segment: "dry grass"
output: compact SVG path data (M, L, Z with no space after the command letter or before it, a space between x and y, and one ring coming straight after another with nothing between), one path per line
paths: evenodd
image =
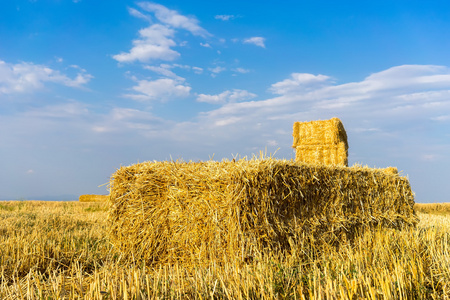
M427 204L419 203L415 203L414 208L417 212L423 213L426 214L442 214L447 215L445 214L450 214L450 203L425 203Z
M302 245L295 251L289 254L277 252L262 253L244 264L219 263L212 259L208 265L184 267L178 264L167 264L150 267L124 260L105 237L107 233L106 212L103 203L58 202L0 202L0 299L227 299L231 298L238 299L445 299L450 297L450 215L419 214L420 222L417 227L403 230L380 228L365 232L352 243L343 243L338 248L324 244L320 247Z

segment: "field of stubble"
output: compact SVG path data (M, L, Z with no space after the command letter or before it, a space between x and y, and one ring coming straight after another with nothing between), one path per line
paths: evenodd
M417 228L401 231L382 229L364 233L352 245L344 244L337 248L325 245L318 248L300 249L292 254L266 253L247 264L239 265L216 264L213 260L209 266L192 266L188 268L178 265L147 267L140 263L122 260L120 255L108 241L106 216L108 211L103 203L13 201L0 203L0 299L206 299L229 298L238 299L450 299L450 205L416 205L420 222ZM298 253L310 253L308 258Z

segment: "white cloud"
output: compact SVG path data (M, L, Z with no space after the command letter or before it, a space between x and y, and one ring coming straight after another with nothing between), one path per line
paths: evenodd
M172 79L165 78L152 81L146 80L139 80L137 85L131 88L137 93L131 94L125 94L124 96L135 100L146 101L151 100L155 100L164 102L176 98L183 98L189 96L191 88L176 80Z
M215 19L223 20L221 21L226 21L231 20L237 18L237 16L233 15L217 15L216 14Z
M250 38L244 39L243 43L249 44L253 44L260 47L265 48L265 38L263 37L252 37Z
M84 70L80 68L78 73L75 78L71 78L57 70L55 70L43 65L37 65L32 63L24 62L16 64L11 64L0 60L0 94L23 93L31 92L35 90L43 88L45 83L48 82L55 83L71 87L80 87L89 82L93 77Z
M238 68L232 70L238 73L245 74L245 73L249 73L251 71L248 69L242 68L238 67Z
M207 48L212 48L212 46L208 43L200 43L201 46Z
M171 69L177 68L189 71L193 70L192 71L196 74L201 74L203 71L203 69L198 67L192 67L188 65L174 64L160 64L160 66L144 66L144 69L146 69L167 77L172 78L180 82L185 81L185 78L179 76L175 73ZM136 81L136 78L131 78Z
M191 66L188 65L174 64L171 66L175 67L188 70L191 69Z
M130 15L134 16L134 17L143 19L149 22L153 21L152 20L152 18L150 16L146 15L134 8L128 8L128 13L129 11Z
M424 154L420 156L421 160L428 162L432 162L436 161L439 157L439 155L433 154Z
M178 80L179 81L184 81L184 78L181 77L177 75L172 71L169 69L173 68L173 66L165 64L161 64L158 68L158 66L144 66L144 69L150 70L161 75Z
M179 53L170 48L177 44L171 39L174 35L174 30L160 24L154 24L149 27L139 30L140 39L133 40L133 48L127 53L118 54L113 56L114 59L120 62L131 62L136 61L147 62L151 60L160 60L171 61L177 59L180 55Z
M203 68L197 67L192 67L192 68L194 71L194 73L199 74L203 73Z
M225 67L217 66L213 68L209 68L209 72L210 71L215 74L218 74L226 70L226 68Z
M53 105L49 105L44 107L34 108L24 113L23 112L23 116L31 118L40 118L44 119L53 118L65 119L87 115L89 112L85 104L73 101L69 102L60 104Z
M376 88L381 84L385 90L390 89L399 89L407 86L416 85L417 87L426 86L429 88L438 88L443 86L447 86L450 81L450 72L447 67L431 65L404 65L393 67L388 69L371 75L366 78L365 81L370 83L372 88Z
M358 133L365 133L378 132L382 131L378 128L366 128L362 127L360 128L352 128L351 131Z
M229 117L227 118L217 119L214 123L215 126L219 126L219 127L231 125L237 123L243 119L240 117Z
M431 118L432 120L442 122L450 121L450 114L448 115L442 115Z
M204 95L200 100L218 103L224 103L220 108L205 113L201 116L210 123L220 120L236 117L241 118L239 122L252 123L256 124L263 120L267 123L278 123L330 118L336 116L349 120L355 120L351 131L355 134L363 134L370 133L380 135L385 134L386 130L392 123L411 122L418 124L432 120L437 121L447 121L450 114L450 102L447 97L450 89L450 80L446 81L441 79L450 75L450 70L442 67L428 66L399 66L377 73L372 74L361 81L341 84L335 84L329 76L298 73L293 73L289 78L276 83L271 86L270 90L280 96L264 100L237 102L224 102L225 95ZM397 82L397 87L391 84L393 79Z
M323 75L316 75L304 73L292 73L290 78L277 83L273 84L269 90L275 94L279 94L281 95L285 94L298 93L303 93L307 91L315 90L328 84L330 77Z
M275 140L268 140L267 143L269 146L278 146L278 142Z
M156 3L148 2L141 2L137 4L141 8L149 12L153 12L158 20L163 23L169 25L174 28L179 28L184 29L190 32L194 35L202 36L205 37L212 35L202 27L198 25L199 21L194 17L188 17L181 15L175 10L171 10L164 6Z
M112 144L116 144L117 136L122 136L123 139L127 139L131 138L132 141L136 142L144 137L154 141L155 138L164 137L167 133L167 129L173 127L173 122L161 118L156 116L150 112L137 109L122 107L115 107L110 111L98 116L88 129L93 133L101 137L109 138Z
M204 102L214 104L223 104L231 102L235 102L248 100L256 97L257 95L249 92L245 90L233 89L235 90L231 91L228 90L216 95L212 95L202 94L198 95L197 100L199 102Z

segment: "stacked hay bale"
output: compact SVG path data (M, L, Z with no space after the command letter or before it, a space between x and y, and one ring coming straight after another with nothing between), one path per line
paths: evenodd
M293 128L293 145L292 147L296 149L296 161L314 164L337 165L348 166L348 149L347 134L341 121L337 118L331 118L333 119L322 121L300 122L295 122Z
M299 162L269 159L260 159L214 162L147 162L120 168L112 175L110 183L109 218L111 240L126 256L144 260L148 263L193 262L204 262L213 259L223 261L244 260L265 248L287 250L303 240L337 242L344 236L350 236L361 228L371 227L379 225L397 228L416 224L417 220L413 209L414 199L408 180L400 175L362 167L347 167L304 164Z
M109 196L110 195L101 195L85 194L87 195L83 195L79 196L79 202L105 202L108 200Z

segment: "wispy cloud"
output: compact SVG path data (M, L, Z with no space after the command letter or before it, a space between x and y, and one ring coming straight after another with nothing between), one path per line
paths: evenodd
M202 94L198 95L197 100L199 102L204 102L214 104L223 104L232 102L245 101L256 97L257 95L249 92L245 90L234 89L233 91L228 90L216 95L212 95Z
M152 71L164 77L171 78L176 80L179 82L184 82L185 78L182 77L177 75L174 71L171 70L176 69L180 69L188 71L192 71L196 74L201 74L203 71L203 69L199 67L193 67L188 65L174 64L159 64L161 65L157 66L146 65L142 68Z
M107 134L111 133L116 134L121 132L126 134L134 131L138 136L147 135L151 132L160 131L162 134L164 126L168 126L170 122L156 116L149 112L136 109L121 107L115 107L104 115L98 116L95 123L91 128L92 132L100 134Z
M202 74L203 72L203 68L197 67L193 67L191 68L195 71L193 72L197 74Z
M134 8L129 7L128 10L129 14L137 18L139 18L147 21L150 22L152 21L152 18L149 16L141 12Z
M211 35L207 30L203 28L199 25L199 21L194 17L187 17L178 13L177 11L169 9L162 5L156 3L148 2L141 2L137 4L141 8L146 11L154 13L156 18L161 22L175 28L185 29L195 35L206 37Z
M413 121L415 122L446 121L450 110L447 92L450 88L450 80L446 81L441 79L450 75L450 70L446 68L427 66L399 66L380 72L372 74L361 81L341 84L335 84L329 76L298 73L293 73L289 78L273 84L269 90L281 96L264 100L227 103L215 110L205 113L203 117L212 122L233 117L245 117L239 122L250 122L257 123L262 120L266 122L285 122L289 123L299 120L323 119L335 116L339 116L348 120L365 120L364 124L359 124L354 128L368 128L359 132L364 133L382 134L390 124ZM423 97L416 101L404 101L425 90L429 97ZM383 126L377 122L387 119L391 120ZM398 89L392 85L391 80L396 80L398 84Z
M227 21L232 20L237 18L239 16L233 15L216 15L215 18L216 19L224 21Z
M213 68L209 68L210 71L217 74L222 72L226 70L226 68L225 67L217 66Z
M245 74L245 73L249 73L251 71L248 69L246 69L244 68L239 67L232 70L238 73Z
M285 95L286 94L299 93L303 93L307 91L316 90L329 84L330 77L323 75L316 75L304 73L292 73L290 78L277 83L273 84L269 90L275 94Z
M265 40L267 40L263 37L251 37L246 39L245 40L244 38L243 43L249 44L253 44L259 47L265 48Z
M175 41L172 39L174 35L174 30L160 24L155 24L139 31L140 39L133 40L133 48L127 53L122 52L122 53L112 56L115 60L126 63L135 61L146 62L153 60L160 60L171 61L177 59L181 54L170 48L176 45Z
M71 78L57 70L52 69L44 65L39 65L27 62L23 62L16 64L8 63L0 60L0 94L23 93L28 93L43 88L46 83L55 83L71 87L81 87L89 82L93 77L84 70L78 67L78 73L75 78Z
M208 68L208 69L211 73L211 77L213 77L213 78L217 76L217 74L221 73L227 70L225 67L218 66L211 68Z
M129 94L125 94L124 96L135 100L144 101L156 100L157 101L162 101L162 102L177 98L183 98L189 96L191 89L192 88L188 86L179 81L173 79L165 78L151 81L147 80L138 80L137 85L131 88L135 93Z
M138 62L143 63L154 63L158 61L173 61L180 58L181 54L172 48L179 46L187 46L187 41L176 42L176 35L180 30L185 30L196 36L199 36L204 38L212 36L208 31L199 25L199 21L194 17L190 16L185 16L160 4L149 2L138 2L138 9L134 8L128 8L129 13L133 16L153 23L152 17L146 14L151 13L155 20L153 24L146 28L139 30L139 38L132 41L133 47L127 52L123 52L112 57L119 62L124 63ZM175 98L187 97L190 93L191 87L185 82L185 78L178 76L173 69L175 67L192 70L195 74L201 74L204 68L187 66L178 64L162 64L158 65L144 65L143 68L161 75L162 78L155 80L139 80L135 75L130 78L138 83L130 89L134 92L123 95L132 99L145 101L154 100L166 101ZM200 46L212 48L210 44L206 42L200 42ZM222 70L214 69L213 74L219 73Z
M30 109L29 111L25 111L23 115L29 118L39 118L46 119L51 118L64 119L82 116L88 114L89 112L85 104L79 102L71 101L65 103L53 105L49 105L42 107Z
M436 161L439 157L439 155L433 154L424 154L420 156L421 160L428 162L432 162Z
M207 48L212 48L212 46L208 43L200 43L200 46Z
M182 65L178 64L174 64L171 66L178 68L184 69L187 70L191 70L195 73L197 74L201 74L203 72L203 68L201 68L196 66Z
M166 77L172 78L178 81L184 81L185 79L177 75L171 70L171 69L175 66L166 64L162 64L159 66L144 66L144 69L146 69L154 72L158 74L162 75Z
M432 117L432 120L440 122L443 122L450 121L450 114L448 115L442 115L434 117Z

